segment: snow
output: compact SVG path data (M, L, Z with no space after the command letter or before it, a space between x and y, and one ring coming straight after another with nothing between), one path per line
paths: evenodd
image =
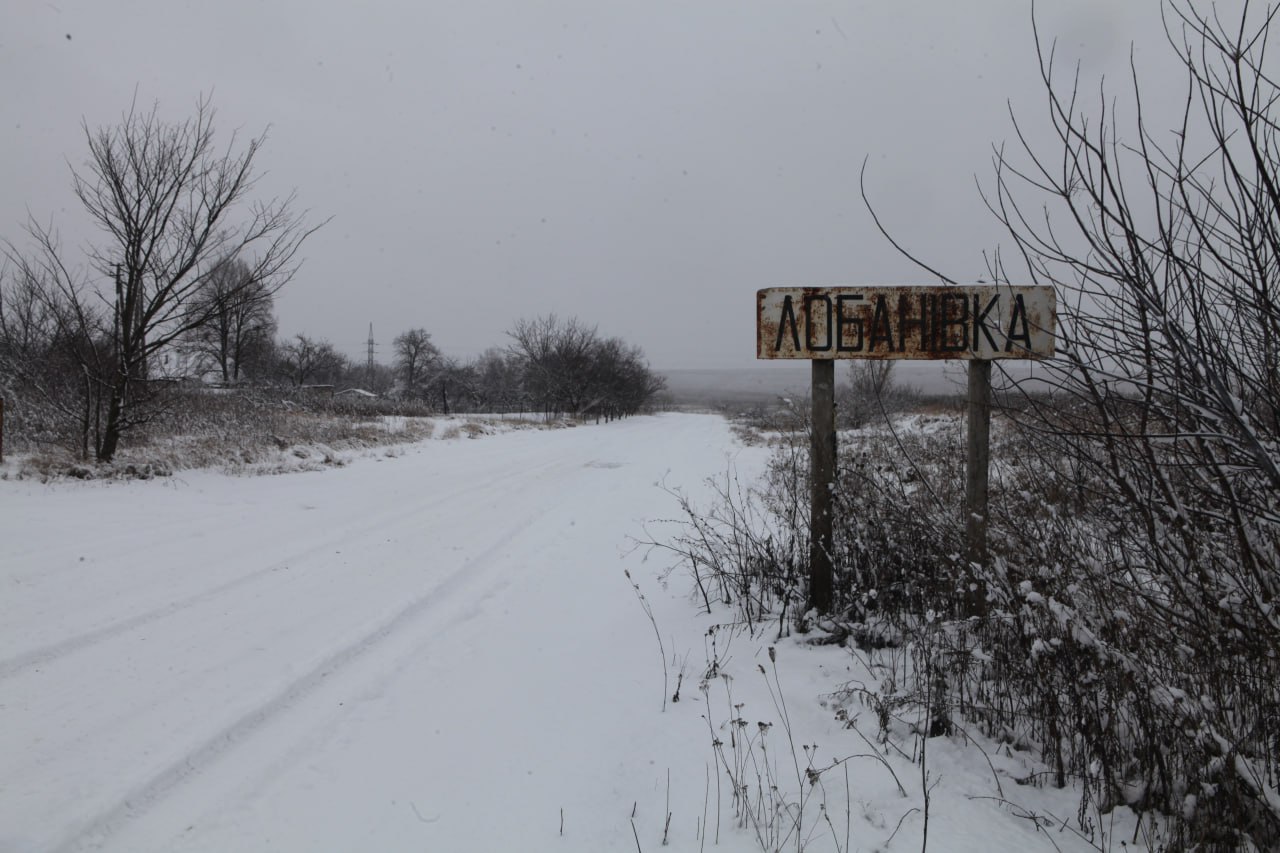
M673 851L759 849L753 829L735 821L726 781L711 746L712 734L727 741L733 703L750 723L771 722L765 750L785 796L797 803L808 745L818 766L855 756L822 776L831 828L808 793L805 850L919 849L924 830L921 767L892 751L885 758L909 793L904 797L874 749L875 714L855 704L846 709L868 740L845 729L824 697L849 680L873 678L847 650L716 629L716 651L724 673L698 689L711 657L708 631L731 616L699 613L683 574L658 581L667 564L634 542L660 533L677 510L662 481L709 500L703 481L735 464L745 477L760 471L768 450L737 446L726 422L716 416L668 414L570 430L517 430L461 441L423 441L394 456L363 456L338 469L247 478L199 471L147 482L0 482L0 851L657 850L665 837ZM1070 830L1039 828L1026 814L1074 815L1075 794L1015 785L1034 762L986 743L989 757L958 738L929 740L930 847L940 850L1093 849ZM652 625L623 571L628 569L654 611ZM667 682L654 625L667 655ZM1001 786L1012 807L992 800ZM670 701L681 675L681 702Z

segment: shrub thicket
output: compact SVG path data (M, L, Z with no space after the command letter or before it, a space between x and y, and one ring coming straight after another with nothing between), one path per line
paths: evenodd
M930 733L948 733L956 722L1016 748L1034 749L1050 770L1035 783L1079 786L1081 831L1097 824L1093 816L1123 805L1148 818L1164 844L1202 849L1271 848L1280 838L1274 797L1280 733L1280 666L1273 632L1245 629L1239 597L1228 594L1220 573L1244 564L1231 530L1206 523L1156 555L1148 513L1136 513L1115 493L1120 487L1065 450L1023 413L996 419L991 495L990 561L975 572L986 588L990 610L979 618L965 613L965 587L971 576L962 560L964 485L962 424L953 415L910 416L887 428L846 435L840 452L835 535L836 601L830 614L801 614L806 595L808 465L806 433L778 433L765 479L749 487L726 478L714 507L686 507L688 525L674 547L693 571L706 606L729 605L751 628L772 625L781 633L817 623L843 637L859 656L903 658L902 676L873 700L881 708L930 707ZM1256 532L1275 541L1275 528Z
M1031 386L1011 387L1005 401L1018 409L996 433L987 563L970 567L961 562L962 451L957 429L866 436L848 443L840 459L834 623L861 647L906 655L913 666L875 699L885 709L910 701L930 709L929 733L945 733L963 719L998 739L1041 752L1051 785L1079 785L1081 831L1097 826L1091 817L1123 805L1148 818L1149 843L1179 850L1280 849L1280 361L1280 127L1274 115L1280 92L1264 62L1276 9L1241 8L1237 19L1176 1L1165 6L1171 44L1185 68L1185 110L1170 134L1158 137L1148 128L1135 85L1136 124L1120 132L1113 101L1103 98L1098 116L1081 110L1077 88L1058 89L1050 50L1040 53L1056 148L1046 156L1023 140L1022 162L999 150L990 205L1015 244L1023 269L1013 273L993 254L991 279L1053 285L1058 293L1058 354ZM690 563L716 572L726 562L738 586L733 604L754 606L751 622L789 611L805 598L793 555L808 553L798 502L807 492L805 442L780 450L760 495L725 488L721 507L701 515L702 532L679 543ZM971 578L979 583L988 605L980 616L965 612ZM765 536L735 527L763 511Z

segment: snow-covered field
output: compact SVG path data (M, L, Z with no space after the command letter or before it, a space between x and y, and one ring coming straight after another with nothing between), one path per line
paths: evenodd
M820 699L845 681L871 679L845 650L781 641L775 669L766 651L773 640L719 627L713 653L706 632L731 614L699 614L682 573L662 587L663 555L633 546L678 512L662 481L704 498L704 480L735 464L745 477L761 469L767 450L738 446L719 417L674 414L573 429L525 431L411 445L395 457L369 456L333 470L248 478L199 471L147 482L0 483L0 851L626 851L755 850L758 826L736 820L730 790L712 748L713 736L729 744L729 718L740 714L749 738L773 723L749 756L752 775L767 760L794 812L804 795L807 850L920 850L924 826L921 767L891 750L884 765L874 756L875 714L850 707L869 743L843 727ZM1035 766L1021 756L934 738L928 748L930 850L1093 850L1070 830L1038 828L1029 811L1073 818L1075 795L1015 784ZM811 788L797 782L812 746L816 767L853 755ZM713 656L729 677L698 684ZM654 611L652 625L623 570L628 569ZM668 658L666 684L654 623Z

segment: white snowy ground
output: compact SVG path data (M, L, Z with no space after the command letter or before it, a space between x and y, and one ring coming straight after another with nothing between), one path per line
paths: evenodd
M724 670L703 696L696 683L708 664L704 632L729 614L699 615L682 574L661 588L662 556L632 549L644 522L677 514L659 480L702 496L704 478L723 473L731 458L745 475L759 470L765 451L737 446L719 417L671 414L597 426L421 442L397 457L366 457L332 470L259 478L195 472L146 483L0 481L0 851L657 851L718 849L733 851L760 849L753 828L737 825L727 781L714 764L711 729L728 745L729 685L753 736L757 722L773 722L765 746L792 803L800 789L782 718L759 670L771 638L736 635ZM908 793L818 699L847 679L868 679L846 651L777 643L778 671L796 748L817 743L818 766L840 756L860 756L822 776L830 825L809 792L804 818L809 850L920 850L924 828L920 768L894 753L887 758ZM1074 795L1014 784L1026 762L936 738L929 742L930 850L1091 850L1069 830L1041 830L1019 810L993 801L997 787L1025 809L1071 817ZM666 688L654 630L622 571L629 568L653 608L671 670ZM683 669L682 702L662 705ZM859 716L860 729L875 738L874 714Z

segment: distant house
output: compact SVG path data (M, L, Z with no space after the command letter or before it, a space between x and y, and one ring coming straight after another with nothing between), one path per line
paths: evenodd
M341 398L376 399L380 396L375 393L359 388L349 388L338 392L333 396Z
M148 380L173 382L203 378L206 372L197 354L180 342L173 342L150 354L146 360L145 375Z

